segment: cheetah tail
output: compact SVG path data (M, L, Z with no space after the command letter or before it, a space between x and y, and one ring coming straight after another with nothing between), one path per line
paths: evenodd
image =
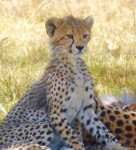
M121 108L126 105L129 105L134 103L134 99L132 95L125 91L126 92L123 92L122 96L119 98L112 95L108 95L104 94L100 95L99 98L103 104L103 105L108 106L121 107Z

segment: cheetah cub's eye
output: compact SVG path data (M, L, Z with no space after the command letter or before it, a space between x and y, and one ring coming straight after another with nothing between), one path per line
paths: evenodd
M68 34L67 36L69 39L73 39L73 35L72 34Z
M83 38L87 38L88 36L86 33L84 36L83 34Z

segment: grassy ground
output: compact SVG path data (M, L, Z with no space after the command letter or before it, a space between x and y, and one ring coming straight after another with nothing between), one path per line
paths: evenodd
M72 14L78 16L85 17L91 14L94 18L95 21L92 33L92 37L87 54L84 57L88 66L94 77L97 90L101 93L105 93L117 95L120 95L122 91L127 90L136 96L136 20L136 0L91 0L73 0L75 1L67 0L0 0L0 120L2 120L6 113L12 107L31 84L35 80L41 75L49 59L48 39L45 30L44 23L46 19L51 16L61 17L65 15Z

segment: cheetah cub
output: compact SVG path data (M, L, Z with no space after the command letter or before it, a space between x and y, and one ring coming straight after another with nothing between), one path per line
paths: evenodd
M42 77L35 83L30 88L25 95L9 113L5 119L3 123L8 127L9 126L10 130L8 130L8 136L3 136L7 133L5 130L2 138L5 144L8 140L10 144L15 138L16 142L24 141L29 141L37 143L41 145L48 145L53 140L54 136L54 132L57 132L65 142L69 148L76 150L85 150L82 140L81 126L84 126L88 133L95 137L98 142L102 144L107 148L120 150L118 149L123 149L115 137L108 131L101 121L99 121L95 113L96 103L94 95L94 85L92 77L84 62L81 57L86 51L87 45L90 39L91 35L90 31L93 24L93 20L90 16L85 19L79 19L72 16L61 18L51 18L47 20L45 25L49 39L49 43L51 48L52 56L50 61ZM15 132L16 136L12 136Z

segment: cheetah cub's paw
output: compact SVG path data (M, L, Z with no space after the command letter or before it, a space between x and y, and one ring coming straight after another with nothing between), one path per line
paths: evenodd
M128 149L122 146L120 145L122 144L112 144L114 145L109 145L105 147L109 150L128 150Z
M59 150L75 150L70 148L64 147L63 147Z

